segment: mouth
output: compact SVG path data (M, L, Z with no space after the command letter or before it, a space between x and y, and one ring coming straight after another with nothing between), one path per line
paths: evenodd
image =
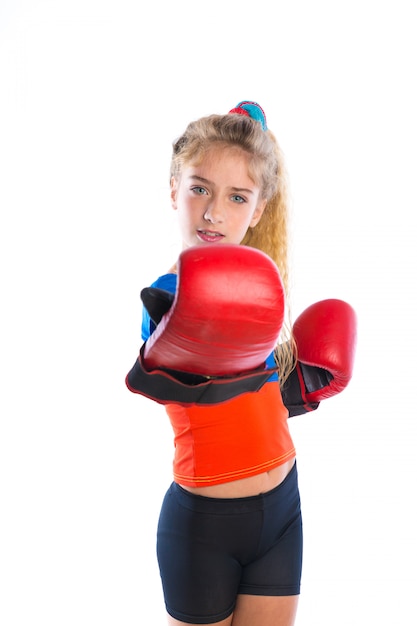
M223 234L216 231L212 231L200 229L198 229L197 232L197 236L201 241L208 242L218 242L224 238Z

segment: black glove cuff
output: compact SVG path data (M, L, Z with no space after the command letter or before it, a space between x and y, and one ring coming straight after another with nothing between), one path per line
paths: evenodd
M147 371L144 366L143 359L144 344L141 349L140 354L135 364L126 377L126 384L130 391L143 395L161 404L171 404L190 405L194 404L205 405L219 404L245 393L258 391L277 370L275 368L267 369L263 367L253 371L229 377L208 378L190 373L158 369Z

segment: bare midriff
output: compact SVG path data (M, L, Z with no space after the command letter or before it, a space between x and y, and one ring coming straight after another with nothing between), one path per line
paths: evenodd
M269 471L253 476L233 481L220 484L201 487L192 487L181 484L182 488L196 495L217 498L237 498L255 496L270 491L282 483L294 465L296 458L292 458L283 464L276 467Z

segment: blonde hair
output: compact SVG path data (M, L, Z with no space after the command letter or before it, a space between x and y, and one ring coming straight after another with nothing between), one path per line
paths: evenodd
M179 177L184 166L201 161L208 150L215 144L239 147L249 155L249 174L260 187L262 198L267 201L262 217L256 226L249 228L241 244L262 250L277 264L286 294L286 320L282 329L274 355L279 371L281 385L285 382L294 365L295 343L292 337L290 319L288 253L288 227L289 211L287 174L282 151L273 133L269 130L264 131L258 121L244 115L234 114L206 116L190 123L183 134L173 144L170 176L175 178Z

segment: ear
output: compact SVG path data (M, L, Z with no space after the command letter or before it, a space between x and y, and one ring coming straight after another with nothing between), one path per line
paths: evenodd
M170 184L171 190L170 194L171 200L171 205L174 210L178 209L177 208L177 201L176 203L177 195L178 183L177 179L173 176L171 178Z
M259 222L262 216L265 209L267 203L267 199L261 199L258 203L258 204L254 212L250 223L250 227L252 228L256 226Z

